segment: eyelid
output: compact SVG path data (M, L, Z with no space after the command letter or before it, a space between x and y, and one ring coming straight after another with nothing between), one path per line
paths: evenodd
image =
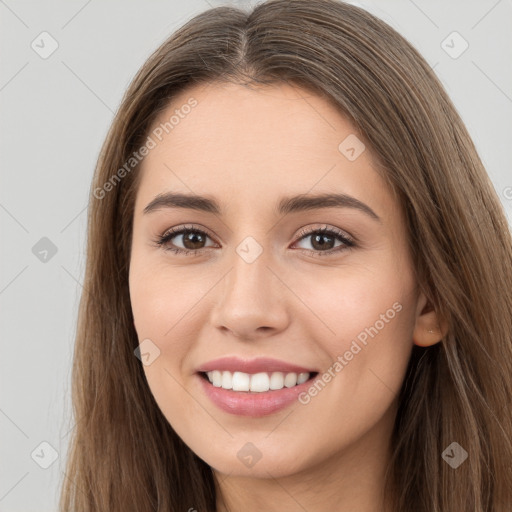
M176 235L180 234L185 231L195 231L202 232L212 239L216 239L215 238L208 229L202 226L198 225L185 224L183 225L167 229L161 236L161 238L164 238L171 234Z
M183 225L181 226L173 227L166 230L162 235L158 235L154 241L157 247L160 247L164 249L178 253L182 253L199 254L206 249L211 248L211 246L198 249L184 249L177 247L176 248L166 247L167 241L168 240L184 234L188 232L197 232L205 235L212 240L218 245L215 238L208 229L204 228L203 226L199 227L196 225Z
M348 241L355 244L357 242L356 238L351 235L345 231L333 226L323 224L322 227L316 227L302 228L297 235L299 240L313 233L321 232L334 233L342 238L346 239Z
M339 228L325 224L321 227L314 227L302 228L296 236L293 245L313 234L318 233L332 234L341 239L342 245L325 251L318 251L300 248L295 249L316 256L323 256L336 255L346 250L356 247L358 243L356 238ZM211 246L198 249L184 249L177 247L166 247L167 240L183 234L187 232L198 232L205 235L216 243L215 238L206 228L195 225L183 225L167 229L155 242L157 246L169 251L184 255L201 255L205 249L211 248Z
M323 224L322 227L315 227L301 228L297 234L297 238L301 239L305 236L320 231L333 232L355 243L358 242L356 238L348 233L336 227ZM184 225L167 229L160 237L164 238L171 234L177 235L186 230L203 232L212 239L216 239L207 228L197 225L188 225Z

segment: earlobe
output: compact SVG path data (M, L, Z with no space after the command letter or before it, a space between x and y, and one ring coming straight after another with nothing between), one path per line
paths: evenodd
M430 303L422 293L418 302L418 308L419 312L417 316L413 334L413 340L414 344L423 347L431 346L441 341L446 335L448 331L448 327L447 322L440 318Z
M444 336L443 332L440 328L435 328L429 329L425 328L422 330L415 328L414 332L413 337L414 344L418 346L425 347L431 346L441 341Z

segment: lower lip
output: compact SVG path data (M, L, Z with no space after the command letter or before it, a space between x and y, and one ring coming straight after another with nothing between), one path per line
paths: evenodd
M225 412L236 415L255 417L262 417L280 411L298 400L298 396L308 388L311 384L311 377L308 381L290 388L286 388L265 392L241 392L223 389L222 387L216 387L198 373L198 377L205 392L212 402Z

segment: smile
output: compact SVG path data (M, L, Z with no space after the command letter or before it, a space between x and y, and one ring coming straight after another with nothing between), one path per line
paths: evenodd
M262 357L250 360L234 357L224 357L209 362L196 369L196 375L202 391L215 406L224 412L240 416L260 417L272 414L282 410L298 401L298 396L307 389L318 374L318 370L280 360Z
M227 371L214 370L202 374L207 376L208 380L216 387L220 387L226 390L231 390L241 392L252 392L259 393L266 392L270 390L275 391L285 388L290 388L302 384L310 379L311 374L308 372L303 372L298 374L294 372L287 373L279 372L274 372L270 373L264 372L253 374L237 371L233 372Z

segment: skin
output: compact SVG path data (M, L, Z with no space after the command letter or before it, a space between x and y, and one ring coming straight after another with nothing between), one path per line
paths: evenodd
M352 162L337 149L341 141L357 131L332 105L309 91L285 84L250 88L239 85L211 83L184 90L158 119L155 127L193 96L198 103L145 158L135 205L129 284L135 327L140 341L148 338L160 349L160 355L144 369L148 384L165 417L187 445L213 468L219 489L218 510L319 511L327 510L369 512L389 510L382 501L384 473L389 456L389 442L397 407L397 399L413 344L428 346L441 340L437 319L415 282L401 209L375 168L376 160L363 136L357 135L367 148ZM260 419L233 415L218 409L203 392L195 370L202 364L222 356L271 357L324 371L349 349L352 341L397 302L403 307L307 405L298 403ZM273 209L282 196L322 192L346 193L365 203L381 218L380 223L357 209L332 207L277 216ZM163 208L144 214L143 210L154 197L166 191L200 194L215 198L221 205L222 215L181 208ZM195 245L179 234L167 246L202 249L194 256L176 254L154 243L168 229L186 224L208 232L209 237ZM322 227L337 228L358 241L355 247L335 252L343 244L336 238L320 250L310 234L299 238L301 227L313 231ZM261 255L250 264L237 254L236 247L249 235L264 249ZM261 452L261 459L250 468L241 463L236 454L249 441Z

